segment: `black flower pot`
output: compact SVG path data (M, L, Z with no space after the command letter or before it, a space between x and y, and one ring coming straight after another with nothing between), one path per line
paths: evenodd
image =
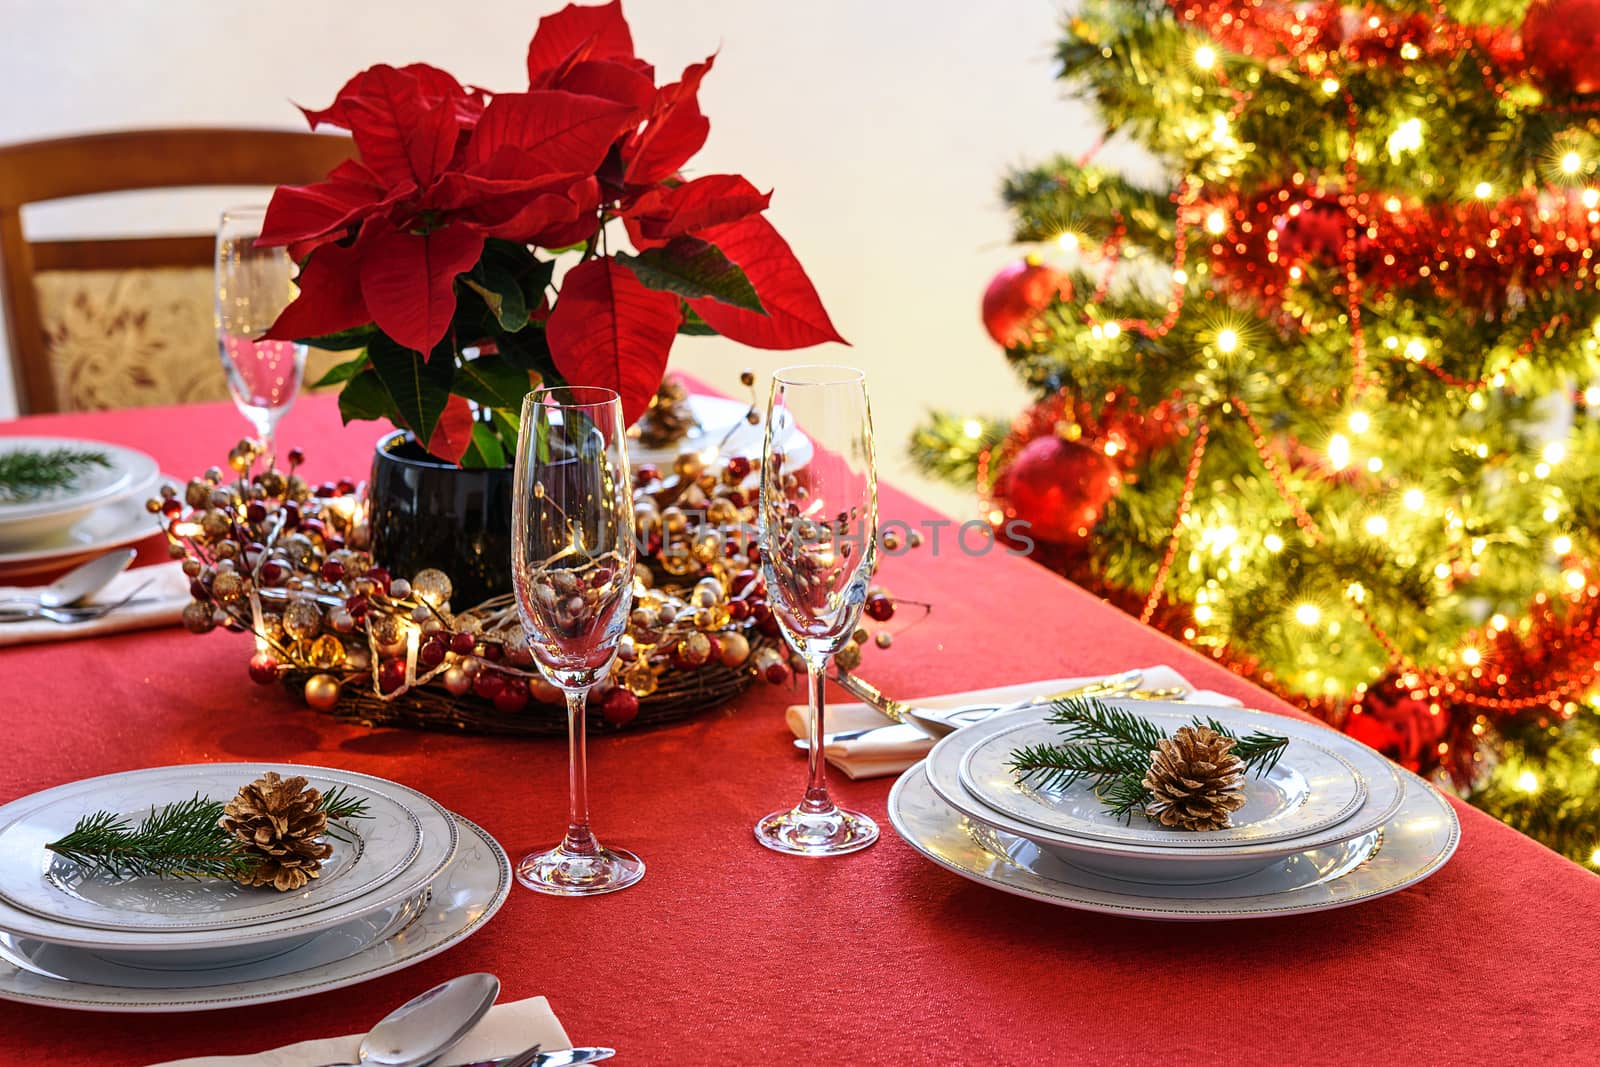
M373 558L397 577L409 579L418 571L432 566L448 574L455 589L450 602L457 611L512 590L510 534L514 469L463 469L430 456L407 432L397 431L377 443L369 489Z

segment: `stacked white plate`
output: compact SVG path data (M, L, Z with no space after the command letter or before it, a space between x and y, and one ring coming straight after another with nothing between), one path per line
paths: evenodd
M0 998L90 1010L127 1012L201 1010L286 999L345 986L411 965L469 936L494 914L509 893L512 872L504 851L483 830L412 789L383 779L337 769L279 764L233 763L167 767L103 776L50 789L0 807ZM44 846L68 834L82 816L105 809L138 820L157 807L201 795L223 801L266 771L305 778L322 792L339 786L368 806L366 816L338 824L339 834L324 838L333 848L318 877L296 892L244 887L220 879L116 878L89 872Z
M155 459L138 450L91 440L43 437L0 437L0 457L15 451L47 451L62 448L100 452L108 464L87 467L65 485L42 494L21 499L0 499L0 578L18 577L62 567L83 558L146 538L160 531L158 523L143 506L163 480Z
M1430 785L1340 732L1318 724L1244 709L1134 700L1125 705L1169 733L1199 717L1217 719L1233 737L1261 730L1290 739L1271 771L1246 777L1244 805L1223 829L1197 832L1166 828L1136 813L1130 818L1111 816L1087 782L1056 789L1020 782L1007 765L1016 748L1062 741L1046 707L1025 708L962 729L938 742L925 761L905 772L890 795L890 819L901 836L924 855L961 875L1005 891L1070 907L1167 920L1215 920L1323 910L1385 895L1422 880L1443 865L1458 844L1459 824L1449 804Z

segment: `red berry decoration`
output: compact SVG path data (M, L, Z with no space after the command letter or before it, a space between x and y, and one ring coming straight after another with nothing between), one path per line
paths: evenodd
M750 474L753 468L751 461L748 457L736 456L728 459L726 465L726 469L730 478L742 481Z
M500 676L495 672L488 670L482 670L474 677L472 689L476 695L486 700L492 701L504 687Z
M1122 484L1113 462L1100 451L1080 441L1067 441L1052 433L1028 442L1007 467L996 484L996 493L1009 504L1016 518L1030 524L1021 532L1030 538L1055 543L1083 545L1099 519L1106 504Z
M278 662L269 652L261 651L252 656L248 666L250 678L259 685L273 685L278 679Z
M1064 272L1047 265L1024 260L1007 266L996 274L985 291L981 307L984 326L996 343L1008 348L1026 341L1038 314L1057 300L1071 300L1073 293L1070 277Z
M380 592L387 595L392 581L392 574L384 567L373 567L367 571L364 577L374 582Z
M419 663L426 668L433 668L443 661L446 653L445 645L441 640L431 639L423 643L418 652Z
M613 689L606 694L601 705L602 716L607 723L616 727L626 726L637 716L640 705L639 698L628 690L619 686Z
M497 711L507 714L512 714L523 710L527 705L529 698L529 692L526 686L522 685L509 684L503 686L493 698L493 703Z
M323 563L320 573L323 580L330 583L335 583L341 580L346 572L342 563L336 560L328 560Z
M642 464L635 470L635 480L637 485L643 487L659 480L661 476L659 468L653 464Z
M472 653L476 643L475 638L473 634L463 632L450 635L450 650L458 654L464 655Z
M769 683L775 685L781 685L786 683L790 680L791 674L790 668L780 660L769 665L763 673L764 679Z
M389 659L382 662L379 669L378 678L380 689L386 693L392 692L404 685L406 678L406 665L403 659Z
M287 454L287 459L291 466L297 466L302 465L305 461L305 455L302 449L296 447L289 450Z
M1521 28L1523 54L1542 88L1555 95L1600 93L1600 0L1534 0L1525 13Z
M894 616L895 605L891 597L881 592L869 595L865 602L864 609L867 615L874 620L881 622L887 621Z

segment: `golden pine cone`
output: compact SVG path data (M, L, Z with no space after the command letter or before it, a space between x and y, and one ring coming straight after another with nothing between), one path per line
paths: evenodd
M240 841L257 861L235 876L235 880L246 886L271 885L279 891L294 891L319 875L321 862L332 854L332 846L320 840L327 827L327 814L320 809L321 795L316 788L307 788L306 777L282 778L274 772L267 772L263 777L241 788L235 798L226 804L219 825Z
M641 443L651 448L660 448L684 440L698 424L688 400L688 391L682 381L674 377L668 377L663 380L646 411L637 422Z
M1228 826L1230 815L1244 804L1243 788L1245 769L1243 761L1230 753L1237 741L1204 726L1183 726L1170 738L1162 739L1151 755L1151 764L1141 783L1154 795L1146 806L1146 814L1165 826L1191 830L1212 830Z

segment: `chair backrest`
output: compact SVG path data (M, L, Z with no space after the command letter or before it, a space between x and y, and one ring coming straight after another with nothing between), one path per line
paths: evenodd
M173 267L210 267L214 253L214 235L28 242L21 224L21 209L26 204L121 191L161 188L301 184L317 181L354 152L350 138L290 131L194 128L122 131L0 146L0 299L4 306L19 406L23 413L54 412L60 404L34 275L41 271L110 271Z

